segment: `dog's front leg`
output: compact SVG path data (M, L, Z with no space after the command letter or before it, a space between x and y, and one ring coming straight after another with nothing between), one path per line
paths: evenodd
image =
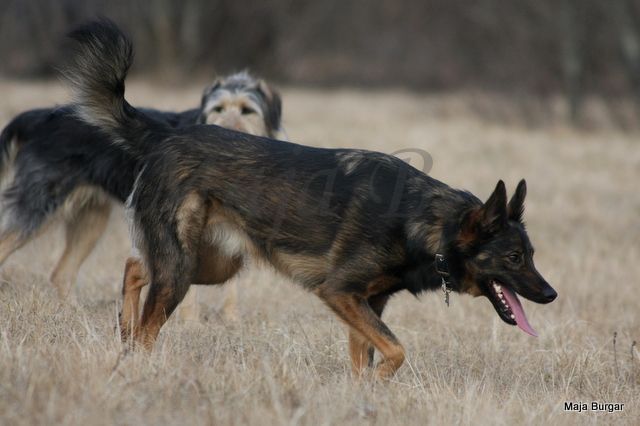
M374 346L361 334L351 327L349 327L349 347L352 364L352 370L357 376L361 375L365 367L373 367L374 355ZM389 296L375 296L368 299L368 303L371 308L380 319L384 309L389 298Z
M122 292L123 296L120 318L120 329L122 341L126 342L138 323L139 311L139 304L141 289L148 284L148 276L141 259L135 257L131 257L126 260L124 275Z
M189 287L188 281L180 283L171 282L167 283L157 283L151 282L150 288L144 305L140 323L134 327L134 341L146 350L151 351L160 331L161 328L184 297Z
M371 366L374 354L373 347L368 340L353 328L349 327L348 334L349 332L349 349L353 373L357 376L361 376L367 366Z
M319 291L319 295L337 315L354 330L350 333L350 354L352 358L353 371L360 372L364 366L364 361L369 359L369 353L368 344L363 343L365 339L381 352L383 358L376 366L376 375L380 378L387 378L393 375L405 360L405 353L404 349L396 337L383 322L364 297L346 292L327 292Z
M194 276L194 269L193 254L181 252L178 246L166 249L153 259L145 259L146 270L149 281L149 291L146 298L139 324L134 327L134 340L146 350L151 350L163 325L183 299L189 288Z

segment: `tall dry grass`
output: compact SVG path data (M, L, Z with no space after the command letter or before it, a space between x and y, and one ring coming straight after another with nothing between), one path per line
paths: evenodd
M123 261L130 249L121 209L112 216L109 231L83 269L76 289L77 305L57 302L46 278L62 248L60 230L55 228L11 258L0 271L0 424L40 424L397 424L635 424L640 416L640 354L632 342L640 339L639 297L640 255L640 136L612 131L580 132L558 125L535 128L489 124L470 112L465 95L417 96L400 92L316 91L285 89L285 125L291 140L311 145L333 147L361 147L389 152L409 147L427 150L433 157L432 176L486 198L499 178L505 179L511 192L521 176L529 181L526 217L539 269L556 288L560 297L549 306L523 302L530 320L541 336L536 339L502 323L487 300L455 296L447 310L439 293L426 294L417 299L404 294L394 297L383 317L407 348L408 361L390 383L354 380L350 374L345 328L317 299L266 269L251 268L241 275L240 322L226 324L217 314L221 290L207 289L204 299L206 317L199 323L168 322L153 353L124 353L114 331ZM57 84L3 82L0 122L23 109L65 101L67 92ZM195 105L201 86L178 89L138 83L129 84L128 98L136 104L176 109ZM624 402L623 413L564 413L564 401Z

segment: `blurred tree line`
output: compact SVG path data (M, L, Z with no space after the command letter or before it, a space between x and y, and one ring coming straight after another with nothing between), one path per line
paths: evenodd
M29 77L53 74L63 34L73 26L88 18L103 15L114 19L131 35L136 45L136 71L169 72L177 76L231 71L246 68L281 82L318 85L403 86L414 89L441 90L473 88L539 94L566 92L575 117L585 93L614 96L633 95L640 101L640 0L482 0L131 0L0 0L0 74Z

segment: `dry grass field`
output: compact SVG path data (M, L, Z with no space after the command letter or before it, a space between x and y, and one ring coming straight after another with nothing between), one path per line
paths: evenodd
M322 147L359 147L389 152L404 148L421 148L433 156L431 175L454 186L468 189L484 199L501 177L512 192L521 176L528 180L526 220L536 251L537 267L560 294L550 306L522 302L539 337L533 338L501 322L488 300L454 296L448 309L440 293L425 294L418 299L402 293L393 299L383 317L407 348L407 362L391 382L359 381L351 376L344 326L314 297L266 269L249 268L240 277L240 321L228 324L217 314L222 293L218 288L203 291L204 317L200 323L168 322L153 353L124 353L114 330L123 262L130 248L121 208L112 215L109 231L81 271L74 305L57 302L46 279L62 249L62 232L56 227L9 259L0 271L0 424L138 425L177 424L289 424L293 425L346 424L404 425L445 424L548 424L636 424L640 415L640 351L631 344L640 338L640 135L607 130L575 131L554 122L542 127L489 123L469 107L471 95L415 95L400 91L375 92L289 89L283 91L285 124L291 141ZM0 82L0 124L4 125L14 114L28 108L64 102L69 96L60 83ZM128 97L134 104L176 109L194 106L199 98L200 84L180 89L137 81L128 86ZM564 401L625 403L623 412L564 412Z

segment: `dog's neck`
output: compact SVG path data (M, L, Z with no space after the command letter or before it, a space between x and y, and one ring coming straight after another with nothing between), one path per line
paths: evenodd
M444 256L449 275L449 281L454 292L459 289L461 277L458 272L463 271L460 258L455 245L463 218L473 209L482 204L473 195L456 191L454 200L448 199L445 205L430 206L421 218L409 224L408 239L408 247L411 254L412 264L405 276L405 284L407 289L414 294L429 290L436 290L441 288L443 275L436 270L436 254Z

